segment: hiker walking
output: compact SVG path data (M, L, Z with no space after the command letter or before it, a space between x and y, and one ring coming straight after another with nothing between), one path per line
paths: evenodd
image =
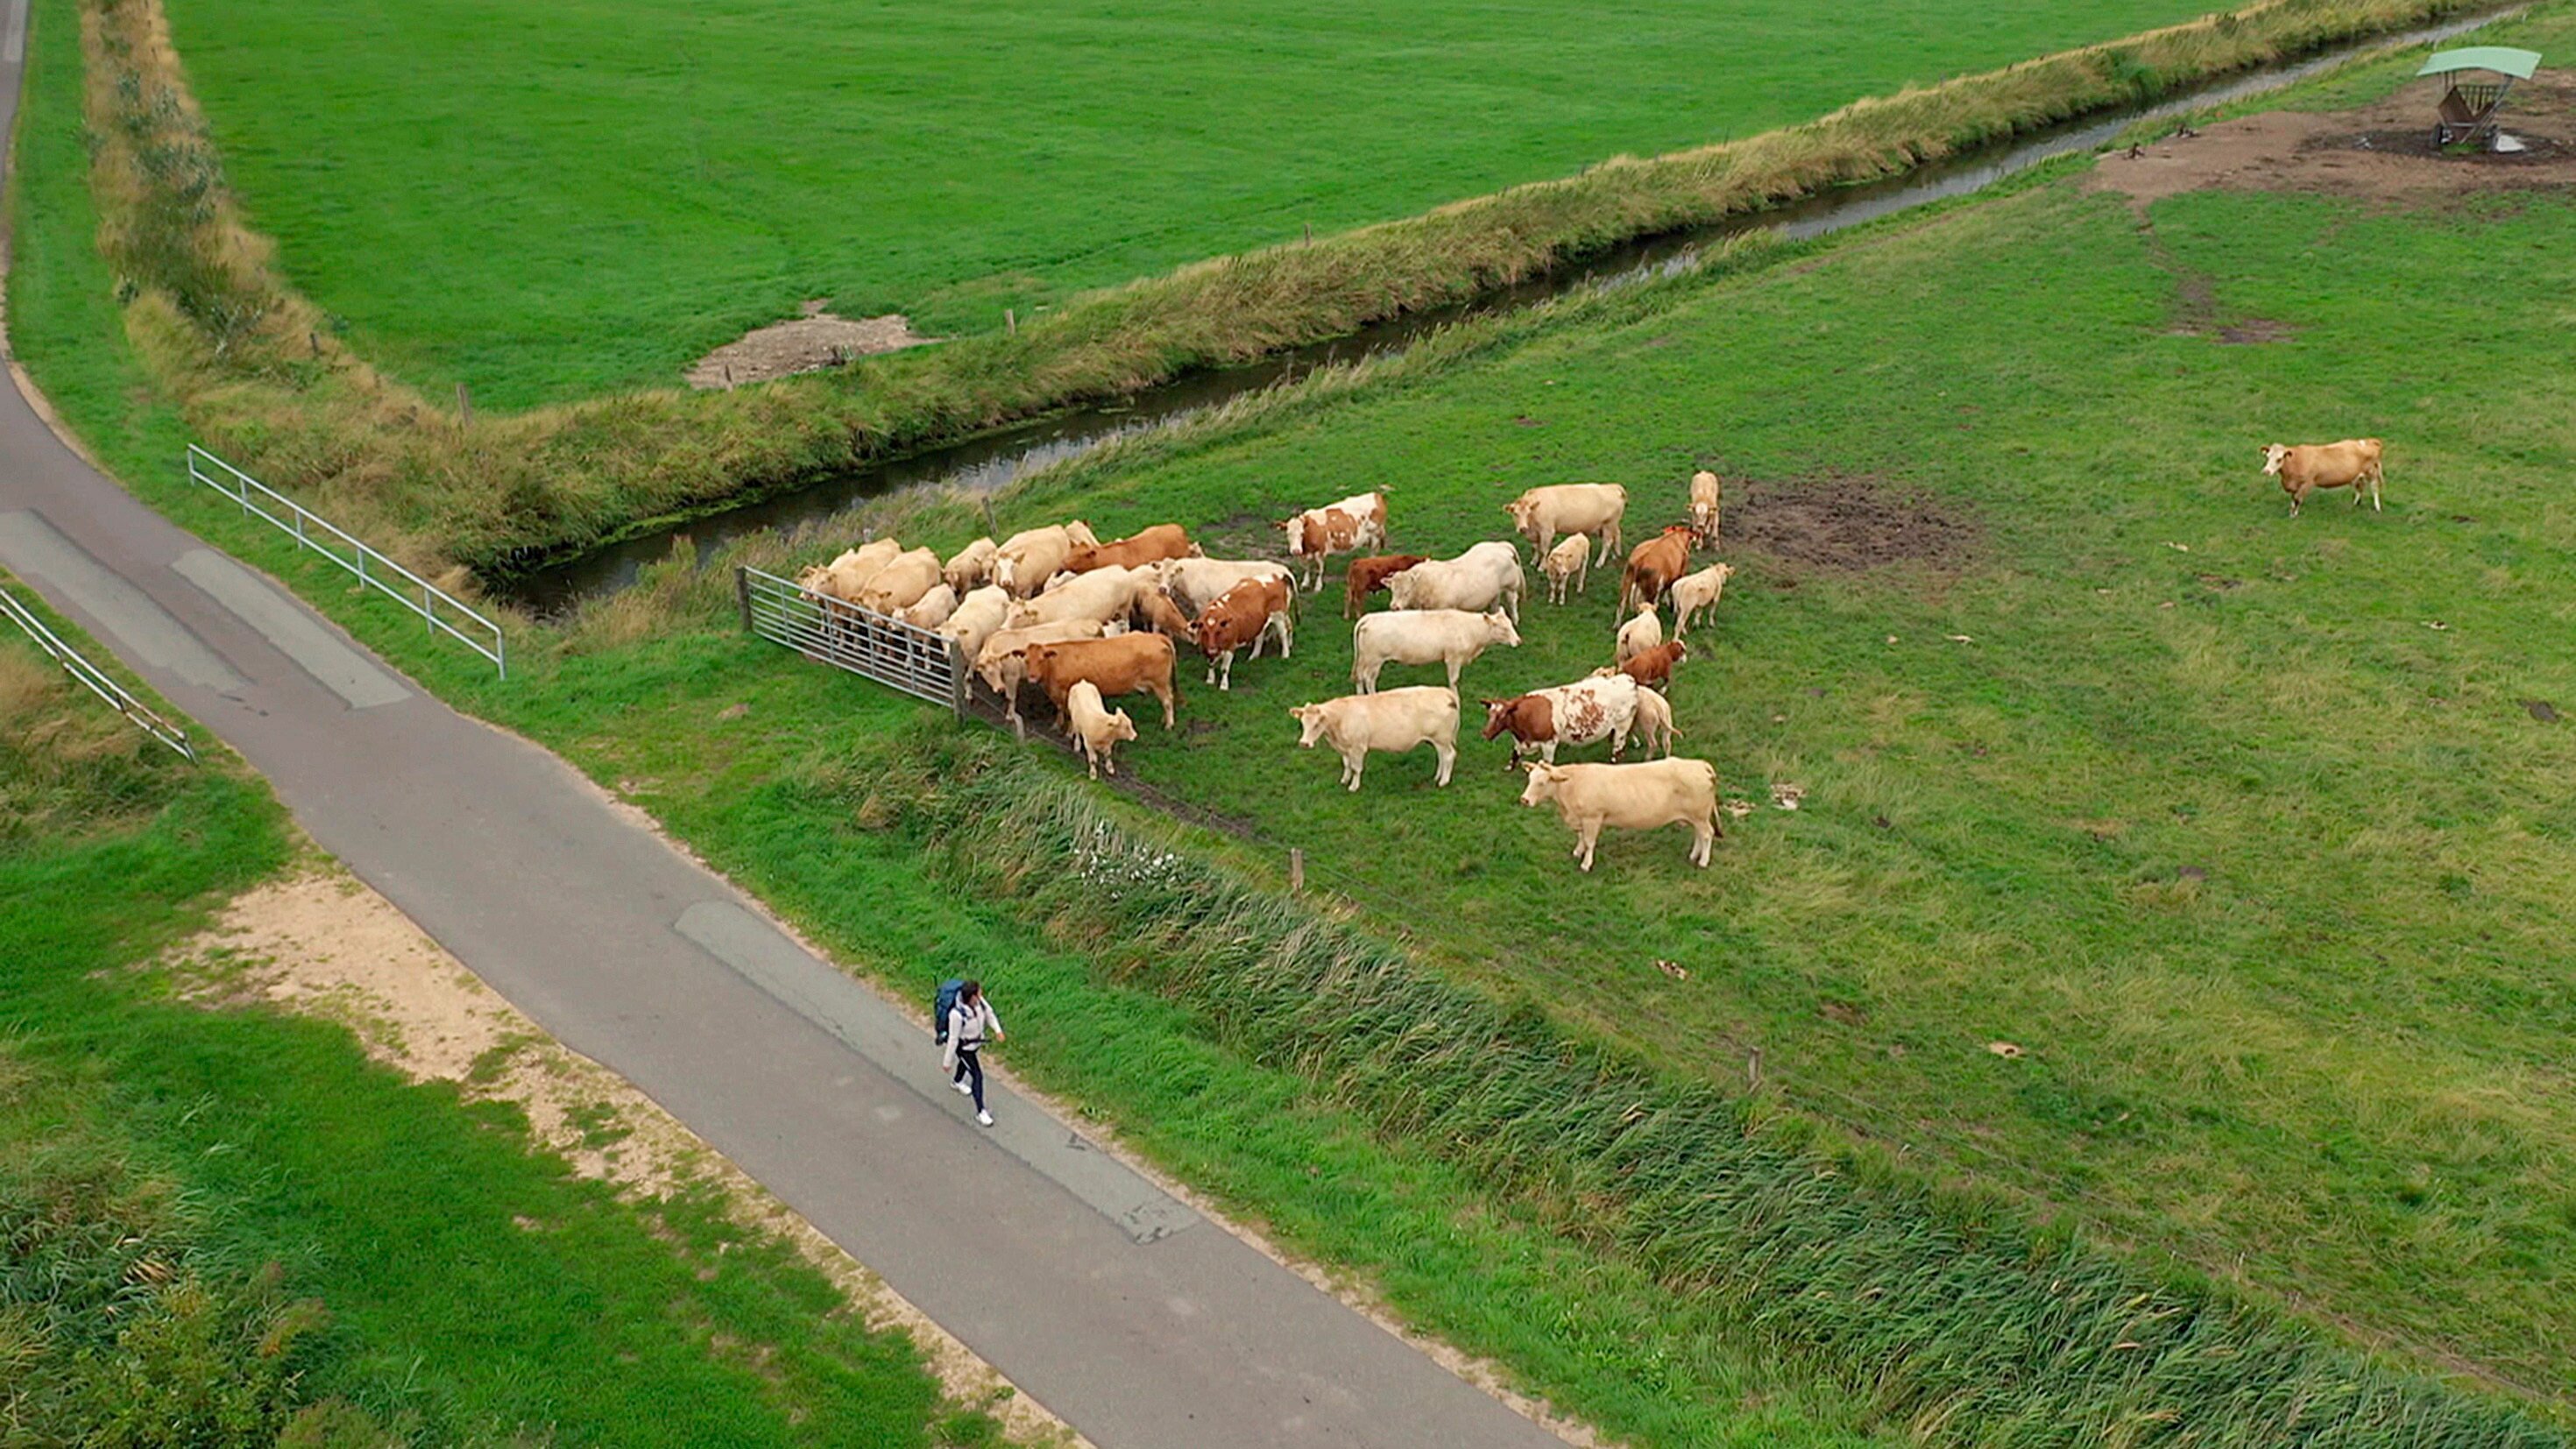
M946 1017L946 1064L950 1069L955 1090L974 1099L979 1123L988 1127L994 1122L985 1104L984 1076L979 1059L979 1048L987 1041L998 1042L1004 1039L1003 1028L976 980L967 980L960 986Z

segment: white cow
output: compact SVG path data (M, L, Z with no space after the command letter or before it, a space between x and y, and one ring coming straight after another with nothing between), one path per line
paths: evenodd
M945 562L942 576L958 596L962 598L976 588L991 582L998 551L995 541L988 536L977 538Z
M1504 507L1518 532L1533 544L1533 559L1545 556L1559 534L1598 535L1602 544L1598 562L1606 563L1621 542L1620 531L1627 500L1625 487L1614 484L1564 484L1532 488Z
M978 657L987 638L1004 626L1011 603L1009 595L997 585L986 585L966 595L937 631L956 640L970 663Z
M1072 685L1067 696L1069 731L1090 765L1090 778L1097 779L1104 764L1113 778L1116 774L1113 753L1116 742L1136 740L1137 733L1131 716L1124 710L1108 711L1096 683L1081 679Z
M1403 753L1428 742L1435 749L1438 763L1435 785L1445 787L1450 781L1456 755L1455 738L1460 715L1459 696L1451 689L1433 686L1411 686L1296 706L1288 712L1301 724L1301 747L1311 748L1321 739L1342 758L1342 780L1352 792L1358 791L1368 751Z
M1689 503L1690 523L1701 547L1715 548L1720 540L1720 507L1722 486L1718 474L1704 469L1694 473L1689 484Z
M1158 583L1188 615L1194 616L1238 584L1249 578L1274 578L1290 583L1292 600L1295 594L1295 582L1290 568L1277 562L1202 558L1164 560L1150 567Z
M1364 616L1355 626L1353 677L1359 693L1374 693L1379 672L1386 663L1415 665L1439 662L1447 666L1449 688L1455 691L1461 669L1492 645L1518 646L1521 640L1511 620L1501 612L1472 613L1452 610L1392 611Z
M860 590L888 563L902 552L901 543L890 537L873 541L855 549L846 551L827 564L802 570L797 576L797 583L808 591L855 603Z
M1480 612L1499 607L1517 623L1520 594L1526 579L1515 546L1499 541L1476 544L1453 560L1425 560L1391 576L1386 580L1392 606L1399 611L1440 609Z
M993 580L1018 597L1027 597L1039 591L1062 568L1072 548L1078 544L1096 546L1098 540L1088 525L1078 520L1071 523L1024 530L997 546L993 567Z
M933 551L925 547L907 551L893 558L861 588L853 601L861 607L882 614L893 614L916 603L940 582L940 561Z
M1576 592L1587 592L1591 557L1591 542L1586 536L1569 535L1546 554L1541 564L1541 572L1548 581L1550 602L1561 604L1565 602L1568 583L1572 582Z
M1597 837L1604 826L1628 829L1652 829L1671 824L1687 824L1695 834L1689 857L1695 866L1707 867L1713 840L1723 833L1717 819L1716 771L1707 761L1671 759L1622 764L1533 765L1521 800L1525 807L1554 802L1563 821L1578 834L1574 854L1584 872L1591 871Z
M1616 635L1614 665L1624 666L1632 657L1665 642L1660 619L1654 605L1650 602L1639 609L1636 615L1620 626Z
M1704 610L1713 609L1720 599L1725 584L1733 572L1732 565L1721 562L1682 577L1671 584L1667 596L1675 610L1676 618L1674 638L1681 638L1695 615Z
M1133 608L1139 590L1150 584L1150 574L1114 565L1071 577L1069 581L1012 607L1008 622L1014 628L1088 618L1103 624L1125 619Z
M944 581L935 585L914 604L900 611L898 616L905 622L924 629L936 629L950 617L958 605L958 596L952 587Z

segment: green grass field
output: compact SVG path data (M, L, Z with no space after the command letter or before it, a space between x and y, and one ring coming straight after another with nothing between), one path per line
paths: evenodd
M809 297L832 297L846 315L900 309L933 334L984 329L1067 295L1210 256L1398 216L1626 154L1651 154L1806 119L1854 99L2197 15L2177 0L2115 0L2074 12L2025 0L1986 6L1919 0L1898 5L1476 6L1431 0L1364 14L1324 5L847 6L788 0L525 6L449 0L355 12L268 1L174 0L172 32L255 225L278 239L287 275L349 325L363 353L437 392L461 379L488 408L675 381L689 359Z
M260 1010L210 1010L174 1001L164 975L135 969L287 861L291 848L279 807L219 746L194 766L149 741L54 670L12 627L0 641L0 937L0 1336L11 1370L0 1378L0 1444L269 1444L291 1422L310 1444L450 1443L919 1445L990 1442L992 1422L945 1405L908 1338L865 1331L832 1285L781 1244L744 1232L705 1191L638 1202L534 1152L515 1108L461 1104L452 1089L412 1086L367 1059L344 1028Z

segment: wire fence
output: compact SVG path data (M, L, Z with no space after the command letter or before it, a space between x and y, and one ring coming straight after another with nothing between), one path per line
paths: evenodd
M5 589L0 589L0 610L78 682L156 740L193 762L197 757L183 730L163 719L51 630L41 619Z
M507 678L506 639L498 624L369 545L193 443L187 448L186 465L190 479L212 488L354 575L362 585L388 596L423 618L431 632L446 634L494 663L502 678Z

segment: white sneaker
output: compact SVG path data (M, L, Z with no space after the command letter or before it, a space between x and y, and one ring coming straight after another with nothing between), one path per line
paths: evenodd
M972 1088L970 1084L961 1081L951 1083L955 1090L962 1096L972 1097Z
M994 1120L988 1111L978 1110L977 1119L980 1124L988 1127L992 1125Z

